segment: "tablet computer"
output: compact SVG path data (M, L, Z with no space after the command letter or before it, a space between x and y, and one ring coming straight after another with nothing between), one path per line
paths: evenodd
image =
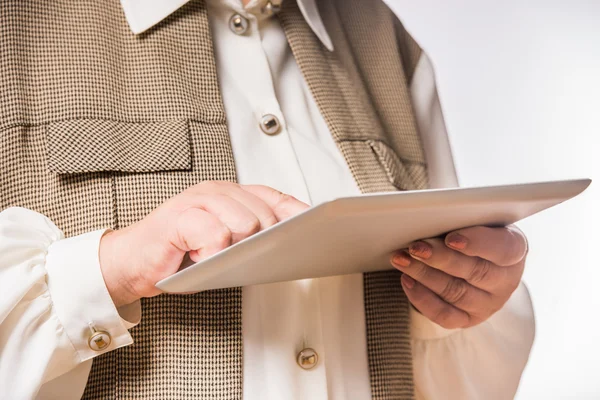
M252 236L198 263L183 265L181 270L156 284L160 290L173 293L194 292L214 289L384 270L392 268L389 260L392 253L416 240L439 236L454 230L475 225L506 226L578 195L592 182L588 179L510 185L384 193L341 198L318 205Z

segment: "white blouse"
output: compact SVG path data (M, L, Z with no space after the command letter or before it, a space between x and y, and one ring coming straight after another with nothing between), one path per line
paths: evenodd
M98 246L103 230L66 239L55 225L44 216L23 208L10 208L0 214L0 398L77 399L83 392L93 357L133 342L127 330L140 321L139 302L116 310L105 287L98 264ZM314 205L339 196L358 194L358 189L321 116L292 55L284 33L275 19L247 12L237 0L208 0L209 18L214 39L218 74L240 183L267 184ZM362 275L352 275L255 286L243 288L244 399L370 399L370 390L365 332ZM534 332L533 311L526 288L522 284L504 308L483 324L465 330L445 330L413 311L411 329L413 341L414 375L418 399L504 399L513 397L531 348ZM429 168L430 182L433 187L456 186L456 177L435 86L433 70L427 57L421 56L410 90ZM123 6L134 33L149 28L173 11L173 3L168 0L123 0ZM301 8L311 27L327 47L332 47L313 0L300 0ZM96 324L111 334L112 344L102 352L91 350L87 341ZM308 371L297 366L295 355L304 347L314 348L320 356L316 368ZM264 114L275 114L283 128L277 136L265 135L257 123ZM236 12L249 21L247 34L239 35L230 30L229 19Z

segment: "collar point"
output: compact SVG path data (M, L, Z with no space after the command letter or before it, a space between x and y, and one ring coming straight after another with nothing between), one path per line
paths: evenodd
M121 0L121 5L123 9L126 19L133 34L138 35L148 30L174 12L190 0L155 0L151 1L143 0Z

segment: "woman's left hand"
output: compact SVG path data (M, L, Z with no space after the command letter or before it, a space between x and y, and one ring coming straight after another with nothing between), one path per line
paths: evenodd
M408 298L415 308L430 320L447 329L472 327L488 319L505 304L519 285L523 274L528 247L525 236L517 227L495 228L476 226L455 231L446 235L444 239L436 238L422 240L410 244L408 248L395 253L391 261L393 266L403 272L401 283Z

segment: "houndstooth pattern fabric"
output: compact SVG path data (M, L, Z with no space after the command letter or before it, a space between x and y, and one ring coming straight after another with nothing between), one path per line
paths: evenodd
M385 143L390 147L409 173L403 189L421 189L427 186L427 176L424 156L413 113L408 86L421 53L420 49L404 29L395 16L383 2L370 2L367 7L364 1L355 0L353 6L347 6L347 2L340 0L330 0L335 3L344 35L349 48L343 55L352 58L370 101L385 132ZM372 29L376 24L377 30Z
M165 170L186 170L191 168L191 160L188 123L184 120L177 120L160 122L133 123L108 120L77 119L50 123L47 127L48 163L49 171L57 173L82 173L96 171L146 172Z
M364 291L367 338L367 351L368 355L371 390L373 400L406 400L414 398L412 351L410 333L410 323L409 304L404 293L399 286L400 274L396 271L384 271L364 274Z
M402 190L419 189L427 187L428 183L428 178L425 172L424 164L408 162L400 159L398 155L387 145L383 142L369 140L368 143L373 151L377 156L383 167L389 180L398 188Z
M192 185L205 180L236 180L235 167L220 94L206 10L202 0L193 0L140 36L131 34L118 0L56 0L45 2L30 0L7 0L0 3L0 207L24 206L47 215L69 236L107 227L118 229L137 222L162 203ZM416 189L426 185L426 171L408 100L407 81L411 77L420 50L380 1L346 0L321 0L322 15L337 49L329 54L310 31L293 0L286 0L280 18L295 56L326 121L362 192ZM189 295L167 295L142 300L142 323L131 330L134 344L95 358L83 398L90 399L242 399L241 289L234 288ZM413 389L407 301L401 289L397 272L367 274L364 281L370 378L374 400L411 398ZM366 36L365 43L354 43L357 31ZM377 25L377 30L365 29Z
M127 23L119 0L92 1L88 0L70 2L65 0L42 1L30 0L3 0L0 4L2 8L0 31L2 43L2 75L0 79L0 96L3 106L0 110L0 129L17 125L38 125L61 120L82 119L100 119L127 122L141 122L194 119L212 123L225 123L225 115L217 83L214 79L216 69L205 8L200 1L192 1L143 34L133 35Z

